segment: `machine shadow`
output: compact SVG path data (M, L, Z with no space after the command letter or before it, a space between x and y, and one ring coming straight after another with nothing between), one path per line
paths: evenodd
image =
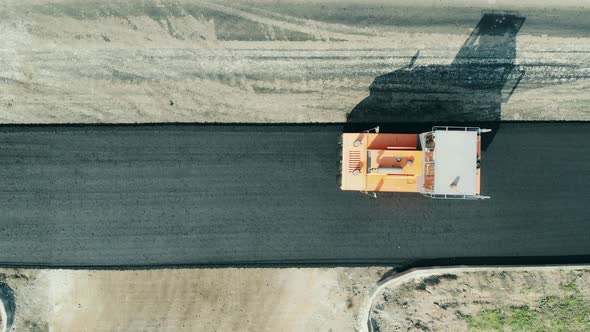
M525 72L522 67L515 65L516 49L516 36L526 18L512 13L485 13L455 57L452 63L447 65L412 66L419 55L418 52L407 67L376 77L369 88L370 94L355 107L348 116L344 132L356 132L379 126L382 132L418 132L430 130L433 124L440 125L478 126L492 129L492 134L486 134L482 143L483 150L488 147L500 126L502 103L508 101Z

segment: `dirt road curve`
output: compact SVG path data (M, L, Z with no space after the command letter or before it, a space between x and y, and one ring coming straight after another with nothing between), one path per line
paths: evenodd
M352 192L340 192L338 185L339 157L338 136L342 129L340 125L299 125L211 126L203 125L52 127L0 127L0 209L3 213L0 236L0 263L66 265L140 265L234 263L399 263L410 259L467 256L546 256L587 254L590 235L587 228L590 172L590 143L586 138L590 123L504 123L483 156L483 191L493 199L484 201L458 201L432 200L416 195L391 194L375 199Z

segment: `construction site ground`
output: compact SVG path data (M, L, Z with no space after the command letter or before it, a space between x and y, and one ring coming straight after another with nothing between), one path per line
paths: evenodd
M462 1L413 1L411 5L404 1L306 1L305 5L293 0L276 3L269 1L118 1L90 2L79 0L8 0L0 3L0 91L0 121L4 123L73 123L200 122L344 122L351 111L367 96L369 87L375 77L409 67L451 64L484 12L513 12L526 18L513 43L498 46L501 57L504 47L516 50L507 60L524 71L517 88L502 106L502 120L590 120L590 72L588 10L583 1L473 1L468 4Z
M0 122L7 123L268 122L345 122L347 114L368 94L368 88L375 77L407 66L416 52L421 51L415 65L449 64L485 10L515 10L528 18L518 36L517 62L528 66L527 75L502 109L502 118L516 120L590 120L588 10L584 1L529 1L515 5L507 1L476 1L467 6L462 2L442 1L435 8L429 1L417 1L418 7L402 6L406 2L358 1L343 6L334 1L312 2L305 6L282 1L283 7L269 2L170 2L152 1L91 3L65 0L29 1L10 0L0 3ZM235 268L125 271L0 269L0 280L14 289L16 309L13 331L226 331L230 330L355 331L363 302L389 268L240 269ZM539 301L550 296L567 297L576 292L588 294L588 270L557 269L537 271L454 272L455 277L410 280L399 288L386 290L409 299L379 297L372 318L384 330L409 327L435 330L476 328L482 320L481 311L528 306L532 311L540 310Z
M398 276L385 267L348 268L264 269L182 269L119 271L0 269L0 280L15 291L16 315L12 331L275 331L365 331L370 320L375 331L537 331L541 330L582 331L590 329L590 269L584 266L547 267L448 268L414 271Z

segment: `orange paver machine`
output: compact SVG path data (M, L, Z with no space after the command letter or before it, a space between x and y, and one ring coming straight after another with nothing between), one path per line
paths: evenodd
M379 127L360 133L342 133L342 174L341 190L358 191L375 196L377 192L416 192L432 198L480 199L490 197L480 195L481 134L491 130L474 127L455 127L441 126L432 128L432 131L419 134L399 134L379 133Z

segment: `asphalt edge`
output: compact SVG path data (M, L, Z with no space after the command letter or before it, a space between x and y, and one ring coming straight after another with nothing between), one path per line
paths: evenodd
M209 262L196 263L184 262L157 263L151 264L101 265L50 263L0 262L0 268L16 268L42 270L46 269L61 270L149 270L182 269L212 269L235 268L324 268L351 267L372 267L376 266L394 268L396 273L416 268L425 268L463 266L493 267L498 266L548 266L552 265L559 266L590 264L590 255L561 255L559 256L486 256L480 257L474 256L438 258L388 258L376 259L367 257L348 260L336 259L302 260L287 260ZM388 273L383 279L390 275Z
M231 126L262 127L282 126L303 127L307 126L311 127L326 126L343 126L348 124L361 125L365 124L370 125L373 123L367 123L329 122L214 122L172 121L170 122L61 122L57 123L43 122L7 123L0 123L0 127L36 127L40 128L47 127L71 127L75 128L86 127L143 127L166 126L206 126L210 127ZM467 123L465 124L478 123L521 124L531 123L542 124L562 124L567 123L576 124L586 124L590 123L590 119L565 120L561 119L559 120L511 120L489 121L400 121L395 123L399 125L411 124L450 123ZM387 124L392 122L382 122Z

